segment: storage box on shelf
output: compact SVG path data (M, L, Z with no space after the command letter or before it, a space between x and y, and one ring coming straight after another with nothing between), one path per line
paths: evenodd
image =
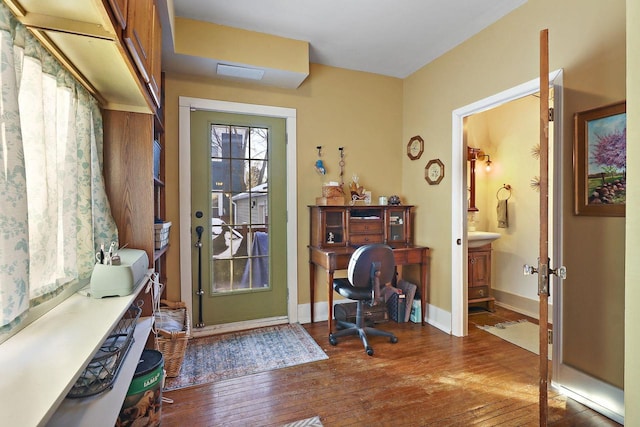
M179 376L188 341L190 337L190 318L184 302L173 302L162 299L160 311L156 315L156 332L155 342L156 348L164 355L164 365L166 372L166 376L171 378Z
M155 232L155 249L158 250L163 248L168 245L169 241L169 233L171 225L171 222L163 222L154 224Z

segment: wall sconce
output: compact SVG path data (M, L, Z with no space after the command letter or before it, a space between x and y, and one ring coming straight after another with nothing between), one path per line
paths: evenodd
M490 155L487 154L481 151L480 151L477 156L477 159L480 160L484 160L485 162L485 168L486 172L490 172L491 170L491 165L492 163L490 159Z

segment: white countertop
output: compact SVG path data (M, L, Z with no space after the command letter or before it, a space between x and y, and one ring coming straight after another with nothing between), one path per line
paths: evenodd
M0 345L0 412L3 425L27 427L44 425L49 420L77 379L115 325L132 303L138 299L138 295L146 280L129 296L98 299L91 298L76 293L18 333Z

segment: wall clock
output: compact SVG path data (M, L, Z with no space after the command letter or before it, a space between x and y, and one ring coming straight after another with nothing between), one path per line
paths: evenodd
M444 177L444 164L438 159L431 159L427 164L425 168L425 178L430 185L436 185L440 183Z
M414 136L409 140L407 147L407 155L411 160L415 160L420 158L423 152L424 148L424 140L419 136Z

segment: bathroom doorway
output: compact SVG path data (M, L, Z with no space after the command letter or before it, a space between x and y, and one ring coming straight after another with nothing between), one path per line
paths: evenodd
M540 204L539 181L539 131L540 93L534 93L464 118L464 134L468 152L467 170L470 201L467 213L468 273L471 285L468 290L469 313L492 309L494 298L504 307L529 317L538 318L539 306L536 283L527 277L523 277L523 263L534 264L539 254L538 245L531 243L539 241L539 210ZM550 122L549 150L553 151L553 122ZM549 188L553 189L553 175L549 180ZM486 243L491 245L491 251L485 251ZM553 108L553 93L550 97L550 107ZM553 170L553 158L550 158L550 170ZM553 235L549 235L549 241L552 246Z
M486 187L477 203L481 214L475 229L485 227L494 232L499 230L506 245L526 245L538 238L528 239L528 243L521 243L524 239L515 239L516 229L523 233L538 233L538 228L528 226L537 223L537 219L528 222L525 215L513 210L511 227L499 229L496 224L496 204L500 189L506 184L511 186L512 206L516 207L515 193L519 196L517 203L524 203L530 199L536 204L533 215L537 214L537 200L539 196L531 184L536 178L537 173L515 174L506 170L521 171L522 159L513 157L517 151L521 157L526 155L535 171L537 160L533 159L538 132L537 126L533 134L534 142L521 141L512 127L514 120L503 118L503 126L493 127L494 131L481 128L487 123L486 117L478 124L479 130L473 132L473 140L464 126L476 120L475 115L489 116L491 120L498 120L510 103L514 103L516 110L527 110L527 103L537 103L535 96L539 91L539 80L536 79L459 109L453 112L452 171L453 188L452 207L452 236L459 236L452 243L452 335L464 336L468 333L467 282L467 265L468 243L467 239L468 177L467 146L477 145L490 156L492 169L490 174L478 171L484 162L478 163L476 181ZM514 293L513 306L524 304L537 319L537 280L522 276L522 264L527 263L535 265L537 260L537 247L530 248L531 254L525 251L527 259L516 257L502 262L509 265L509 271L496 272L495 276L517 277L519 283L533 293L532 299L519 297L520 290ZM550 187L550 236L561 236L561 161L562 151L559 144L554 144L550 159L551 172ZM549 74L556 112L562 111L561 97L562 91L562 69ZM561 242L559 238L549 242L552 265L560 265ZM553 125L553 140L560 141L562 132L561 113L556 113ZM510 246L506 246L500 252L496 251L496 259L509 257ZM538 113L533 124L538 125ZM507 138L498 143L497 138ZM509 291L503 294L509 296Z

